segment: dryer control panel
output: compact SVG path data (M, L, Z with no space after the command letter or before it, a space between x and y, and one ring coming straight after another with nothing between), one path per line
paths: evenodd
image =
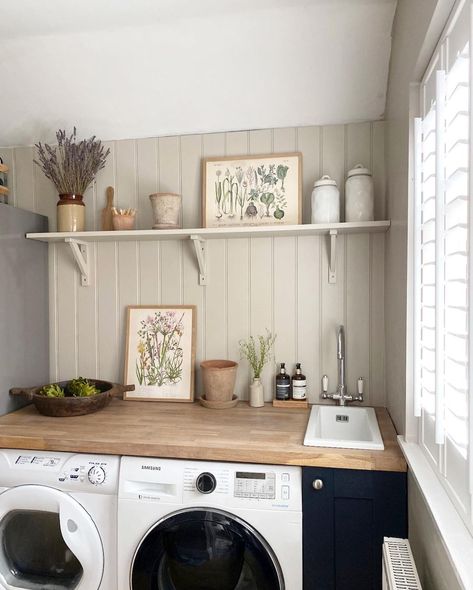
M93 455L17 450L1 450L0 455L0 486L9 487L14 485L29 484L36 484L47 485L68 491L79 491L108 494L116 492L118 485L119 457L100 455Z

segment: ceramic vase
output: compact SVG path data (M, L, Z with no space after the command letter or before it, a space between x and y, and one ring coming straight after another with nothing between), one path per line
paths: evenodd
M250 386L249 405L252 407L264 407L264 389L262 384L260 378L254 378Z
M57 232L80 232L85 230L85 206L82 195L71 193L59 194L59 200L57 204Z
M181 228L181 215L182 199L181 195L172 193L155 193L150 195L150 199L153 211L154 220L153 229L177 229Z
M203 387L206 400L223 402L232 400L234 391L238 363L228 360L207 360L200 363L202 374Z

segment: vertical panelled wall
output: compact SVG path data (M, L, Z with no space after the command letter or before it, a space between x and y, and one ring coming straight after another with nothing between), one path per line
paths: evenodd
M319 401L320 377L327 372L332 389L336 383L337 368L335 330L340 322L346 325L348 385L354 390L357 376L365 377L368 403L384 405L384 234L340 236L337 254L337 284L328 285L328 238L319 236L214 240L208 242L208 286L199 286L191 244L182 241L102 243L91 245L92 287L81 287L68 247L60 244L50 245L51 378L55 380L81 375L121 381L123 372L126 306L132 304L196 304L198 311L197 360L216 358L239 359L238 340L270 330L277 334L275 361L285 361L291 370L298 360L308 376L311 402ZM384 170L384 122L332 126L274 129L108 142L111 152L110 160L87 195L87 230L100 229L100 209L104 206L106 186L114 185L116 206L138 208L137 228L151 228L152 220L148 194L166 190L183 193L183 227L200 227L200 162L202 157L291 151L296 150L303 153L303 220L310 223L310 196L313 182L323 174L330 174L340 185L344 204L343 186L346 171L360 162L373 169L376 195L376 219L385 219ZM1 155L11 167L12 204L48 215L55 229L55 190L32 163L33 148L0 149ZM237 394L246 399L250 374L247 363L242 360L238 374ZM275 364L264 371L266 398L271 400ZM197 373L197 393L201 392L199 371Z

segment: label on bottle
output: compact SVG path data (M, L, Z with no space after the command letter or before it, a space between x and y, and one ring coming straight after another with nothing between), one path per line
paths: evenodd
M298 400L305 400L307 395L306 390L306 380L294 380L292 384L293 386L293 399Z
M276 386L276 399L281 400L288 400L290 397L290 383L277 383Z

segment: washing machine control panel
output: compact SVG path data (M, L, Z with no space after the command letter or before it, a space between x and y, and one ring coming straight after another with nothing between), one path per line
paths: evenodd
M235 471L234 490L234 496L240 498L274 499L276 496L276 476L274 472L257 472Z

